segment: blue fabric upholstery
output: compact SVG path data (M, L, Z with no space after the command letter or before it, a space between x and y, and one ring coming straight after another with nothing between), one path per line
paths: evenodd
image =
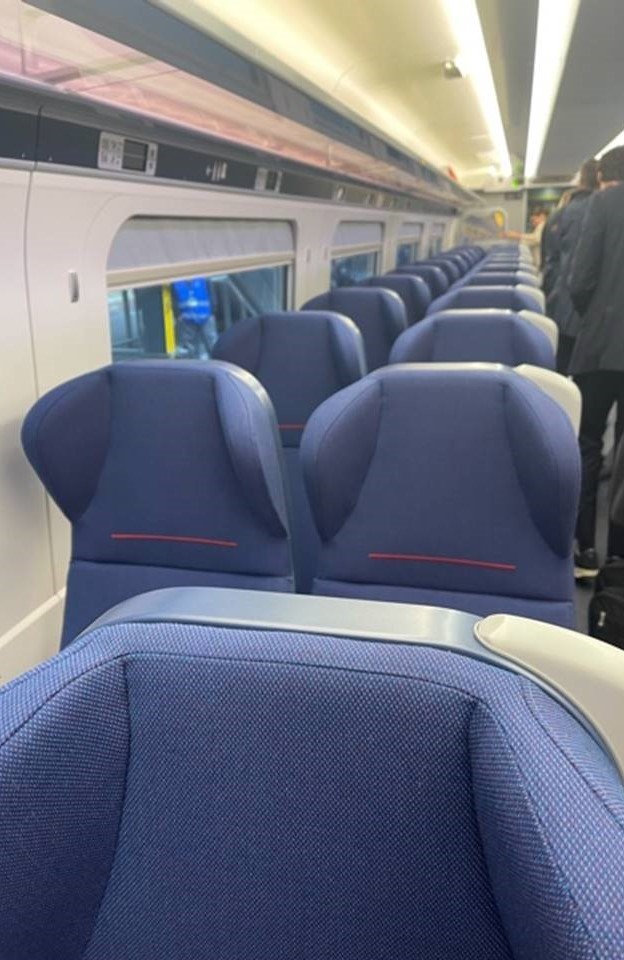
M39 399L25 420L22 436L25 453L46 488L72 525L72 550L62 643L66 644L113 603L163 585L214 583L292 591L292 566L279 441L273 410L264 389L249 375L228 364L155 361L113 365L65 383Z
M438 370L405 366L390 367L371 375L322 404L309 421L302 443L304 476L322 547L314 592L352 596L351 584L372 600L386 595L379 590L396 587L396 601L420 602L424 591L442 605L474 612L520 612L525 602L528 617L539 607L544 619L570 627L574 621L572 557L580 472L578 445L570 421L561 408L537 387L509 370ZM485 597L492 597L490 609L483 611Z
M466 274L472 267L475 264L470 255L465 252L459 251L449 251L451 252L439 254L437 257L431 258L429 262L435 264L439 259L443 257L451 259L456 264L462 275Z
M496 310L448 310L428 317L416 327L408 329L395 342L390 357L390 363L487 361L515 366L525 363L555 370L555 355L551 344L543 332L512 311Z
M413 265L397 268L394 272L402 274L408 274L420 277L425 280L429 288L432 297L435 298L444 294L449 288L449 281L440 267L429 264L418 263Z
M232 326L218 341L213 351L214 358L237 364L252 373L266 389L274 405L283 445L291 500L291 527L297 589L301 592L309 592L317 560L319 543L304 489L298 449L303 429L310 415L323 400L364 376L366 369L363 340L358 328L350 319L335 313L306 311L267 314L244 320Z
M189 624L121 624L96 630L41 667L0 690L0 857L2 960L200 960L204 958L348 960L618 960L624 944L624 789L607 757L574 718L531 681L511 672L442 649L303 634Z
M303 305L302 310L333 311L349 317L359 328L363 338L368 369L373 370L386 365L393 342L408 325L405 305L399 296L389 289L352 287L345 287L332 290L313 298Z
M214 359L233 363L252 373L266 389L276 412L282 442L285 447L298 447L304 426L314 409L329 396L359 379L367 373L363 341L358 327L347 317L328 312L295 311L266 314L237 322L219 338L213 350Z
M517 313L525 309L544 314L543 303L527 289L507 286L464 286L452 290L432 302L427 314L437 313L449 309L472 309L490 308L511 310Z
M408 325L412 325L419 322L426 314L428 308L432 301L431 293L427 284L420 276L390 273L383 276L374 276L363 281L362 286L375 287L391 290L399 296L405 305Z
M539 289L540 284L537 278L533 275L520 270L506 271L484 271L476 272L467 282L469 286L513 286L522 285L535 287Z
M452 285L461 279L467 271L463 260L452 255L443 258L436 258L431 261L431 265L439 267L445 274L450 285Z

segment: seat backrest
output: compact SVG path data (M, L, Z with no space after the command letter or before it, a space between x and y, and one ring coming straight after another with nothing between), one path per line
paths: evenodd
M427 283L419 276L404 274L390 273L385 275L368 278L362 282L362 286L371 286L391 290L398 294L405 305L408 325L412 325L420 321L425 315L432 299Z
M104 624L62 654L0 691L0 862L2 946L6 960L51 957L67 960L235 957L241 960L276 957L354 960L443 958L447 960L617 960L624 935L624 791L613 766L580 722L531 679L463 654L458 644L470 641L475 619L433 610L414 611L411 626L415 637L458 641L455 649L379 640L364 621L355 632L321 635L292 613L288 627L267 629L265 616L257 616L246 629L237 624L237 591L225 626L212 625L212 591L206 591L203 624L198 617ZM386 620L391 631L396 607L371 604L370 617Z
M405 273L420 277L426 281L433 299L444 294L449 288L450 284L445 274L439 267L431 264L418 263L412 265L396 268L395 273Z
M102 612L132 595L166 586L197 585L247 586L258 589L293 590L293 574L280 445L273 409L264 389L250 374L224 363L148 361L113 365L69 381L43 396L29 412L21 434L26 455L49 493L72 525L72 546L62 643L68 644Z
M543 297L538 296L542 292L520 285L515 287L505 286L464 286L450 291L433 302L428 310L428 314L450 309L476 309L489 308L510 310L517 312L528 310L544 313Z
M298 448L305 423L316 407L331 395L361 378L366 372L364 345L360 331L350 319L335 313L307 311L266 314L238 322L222 335L213 351L214 358L234 363L252 373L266 389L275 409L284 451L284 457L290 492L291 515L290 520L297 589L303 593L309 590L315 567L319 543L305 494Z
M298 447L304 426L314 409L332 394L361 378L367 372L362 336L357 326L348 318L335 313L308 310L265 314L243 320L229 328L218 340L213 350L214 359L236 364L254 375L267 391L276 413L282 442L285 447Z
M553 400L532 383L504 367L433 365L392 366L369 376L323 404L310 419L301 446L306 487L323 546L314 587L315 593L447 606L479 614L498 612L516 613L568 626L573 623L572 549L580 476L578 444L568 416Z
M428 316L417 328L410 328L395 341L390 357L390 363L433 362L460 362L483 361L515 366L526 363L555 370L555 353L545 334L513 311L493 310L449 310Z
M539 281L534 275L518 270L512 270L510 271L480 271L474 274L468 281L468 285L479 286L491 285L492 286L510 286L523 285L533 287L539 289Z
M373 370L386 364L393 342L408 325L406 308L399 295L389 289L354 287L345 287L335 289L314 297L302 306L301 310L330 311L339 313L350 318L360 330L363 338L368 370Z
M440 268L445 274L451 286L462 278L467 271L464 262L459 258L450 255L444 258L438 258L432 259L431 264Z
M520 270L527 273L537 274L537 271L532 260L497 258L491 258L484 261L480 267L478 272L486 272L515 271Z

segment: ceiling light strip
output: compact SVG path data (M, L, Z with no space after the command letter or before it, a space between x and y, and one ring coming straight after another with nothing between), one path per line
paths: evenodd
M511 177L512 166L495 85L480 18L475 0L443 0L447 18L452 29L462 63L466 64L467 68L466 72L472 83L478 98L481 111L497 155L499 172L502 177Z
M537 175L556 102L580 5L580 0L540 0L539 4L531 99L530 116L525 165L525 177L530 180Z

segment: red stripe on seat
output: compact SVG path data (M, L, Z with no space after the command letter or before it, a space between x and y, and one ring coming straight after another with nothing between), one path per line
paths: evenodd
M173 542L196 544L230 548L235 548L239 546L237 542L199 537L150 534L124 533L112 533L110 538L114 540L131 541L150 541Z
M289 430L304 429L306 425L304 422L300 424L278 424L279 430Z
M396 554L387 553L369 553L369 559L374 560L390 560L410 562L416 562L444 564L473 567L512 572L516 571L517 567L513 564L458 558L441 557L424 555Z

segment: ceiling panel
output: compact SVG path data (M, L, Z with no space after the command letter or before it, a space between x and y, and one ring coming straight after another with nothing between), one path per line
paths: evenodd
M441 62L459 52L441 0L358 0L357 6L332 0L290 0L287 7L282 0L237 0L236 4L225 4L220 0L151 0L178 16L185 18L289 79L302 80L328 99L338 103L417 154L442 167L451 165L463 178L492 164L492 147L471 79L444 80Z
M595 154L624 128L624 58L623 54L624 22L624 0L582 0L557 103L539 171L541 176L570 175L577 170L584 159Z
M518 159L524 159L528 133L533 66L537 26L538 0L523 0L515 3L508 0L479 0L478 5L495 81L504 125L506 130L510 152Z

